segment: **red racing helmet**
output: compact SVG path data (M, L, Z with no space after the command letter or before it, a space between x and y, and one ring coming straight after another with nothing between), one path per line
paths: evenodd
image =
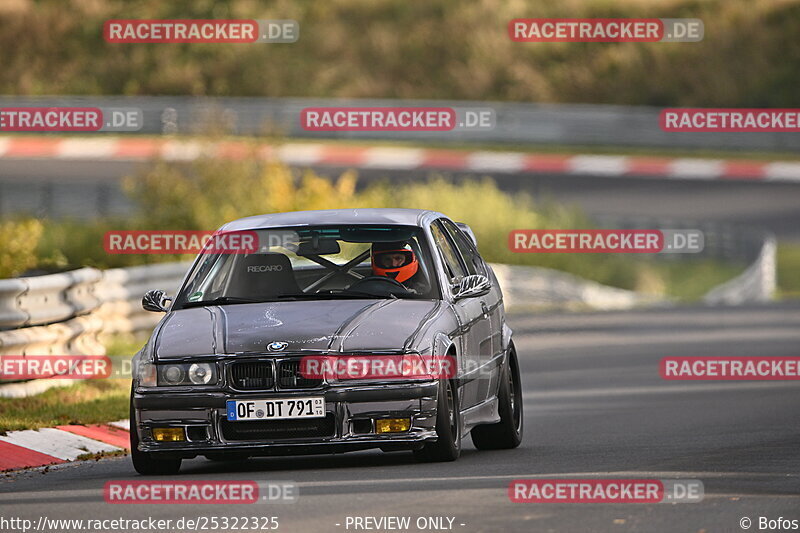
M375 275L388 277L402 283L416 274L419 268L419 264L415 254L408 243L398 242L390 242L388 243L376 243L372 244L371 262L373 274Z

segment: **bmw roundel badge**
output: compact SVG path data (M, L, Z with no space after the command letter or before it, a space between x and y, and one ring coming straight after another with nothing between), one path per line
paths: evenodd
M270 351L281 351L285 349L288 345L288 343L275 341L267 345L267 349Z

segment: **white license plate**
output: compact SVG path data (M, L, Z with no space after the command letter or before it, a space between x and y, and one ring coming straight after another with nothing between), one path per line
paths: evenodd
M298 397L292 398L261 400L227 400L227 420L232 421L275 420L284 419L317 418L325 417L325 397Z

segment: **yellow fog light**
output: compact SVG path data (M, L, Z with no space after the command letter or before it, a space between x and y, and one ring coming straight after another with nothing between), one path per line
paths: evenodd
M411 422L410 418L398 418L394 419L380 419L376 420L376 433L394 433L405 432L409 430L411 426Z
M152 431L153 437L156 441L163 442L168 442L185 441L185 433L183 428L154 428Z

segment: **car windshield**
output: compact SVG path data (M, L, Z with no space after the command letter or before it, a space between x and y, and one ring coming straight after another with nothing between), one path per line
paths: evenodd
M249 242L249 246L221 249L205 248L176 299L175 309L207 305L224 305L255 302L332 299L399 298L430 299L439 298L439 291L424 233L418 227L365 225L315 226L276 228L238 232L236 243Z

